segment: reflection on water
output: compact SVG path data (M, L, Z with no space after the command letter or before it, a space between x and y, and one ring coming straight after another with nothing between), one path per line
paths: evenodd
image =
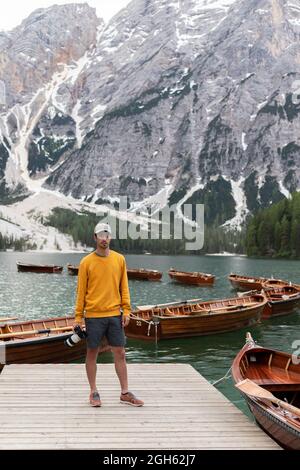
M132 302L133 306L145 305L197 298L207 299L230 297L235 295L226 277L232 272L249 275L281 278L300 283L300 261L266 260L250 260L244 257L207 257L128 255L126 258L128 267L135 268L141 267L163 271L164 275L161 282L129 281ZM77 277L67 275L67 263L78 264L84 254L66 254L0 253L0 316L16 315L21 319L29 319L72 314L76 296ZM234 332L210 336L160 342L157 346L153 343L134 340L128 340L127 349L128 362L177 362L190 363L204 376L212 382L224 376L230 367L234 356L244 343L247 329ZM292 352L293 341L300 340L300 317L298 312L294 314L264 322L251 328L252 335L259 344L276 349ZM206 288L177 284L170 281L167 272L171 266L188 271L202 271L216 275L215 288ZM64 265L64 270L62 274L17 273L16 261ZM234 389L230 379L218 384L218 389L238 406L246 412L246 408L240 394ZM107 353L101 357L101 361L108 362L112 360L111 355Z

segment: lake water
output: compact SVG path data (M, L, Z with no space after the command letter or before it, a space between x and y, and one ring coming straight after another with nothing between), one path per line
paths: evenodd
M300 261L248 259L244 257L203 256L199 257L184 256L126 255L128 268L142 267L164 271L162 282L129 281L131 297L133 306L197 298L205 300L235 296L227 277L231 272L250 275L280 278L300 283ZM77 278L67 274L66 263L77 264L85 254L43 253L13 253L1 252L0 257L0 316L13 315L21 319L28 319L73 314L76 292ZM175 362L190 363L205 377L212 382L224 376L230 367L233 359L244 343L247 329L231 333L178 340L161 341L158 345L129 339L127 345L127 362ZM300 311L291 315L264 322L250 328L253 337L260 345L290 352L295 352L292 348L293 342L300 339ZM187 271L201 271L214 274L216 278L215 287L205 288L175 284L170 281L167 272L170 266ZM62 274L17 273L16 261L33 263L65 265ZM248 409L229 379L219 384L217 388L246 413ZM110 352L100 357L100 361L108 362L112 360Z

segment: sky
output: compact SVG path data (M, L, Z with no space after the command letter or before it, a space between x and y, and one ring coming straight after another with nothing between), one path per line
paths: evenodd
M19 0L10 0L7 2L3 3L0 18L0 30L10 30L21 23L23 19L30 15L33 11L39 8L46 8L54 4L81 3L87 3L92 7L96 7L97 11L97 15L107 21L115 14L129 3L130 0L90 0L79 2L72 0L27 0L23 2Z

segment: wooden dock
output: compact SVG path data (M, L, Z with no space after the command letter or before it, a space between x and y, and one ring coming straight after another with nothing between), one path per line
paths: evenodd
M83 364L10 365L5 367L0 376L0 449L166 449L280 449L277 445L216 389L209 383L189 364L128 364L130 389L145 401L145 406L140 408L119 404L119 387L113 364L98 364L98 387L101 394L102 408L93 408L88 405L88 388Z

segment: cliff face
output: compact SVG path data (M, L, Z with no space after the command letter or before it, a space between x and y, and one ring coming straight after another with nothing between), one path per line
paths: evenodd
M38 170L51 171L51 165L57 161L57 147L62 155L69 147L74 140L74 125L69 114L77 99L72 81L77 75L88 51L96 47L97 31L102 29L105 23L97 18L95 11L86 4L80 5L72 4L37 10L10 33L0 35L0 177L4 178L2 182L2 193L12 191L16 188L32 189L37 186L31 184L31 177ZM70 87L69 110L66 115L60 111L58 89L63 84ZM45 129L45 134L39 128L39 122ZM37 164L37 152L40 158Z
M0 41L1 58L0 79L6 83L6 105L9 110L17 103L23 104L29 94L34 94L52 79L54 73L59 71L62 65L70 64L84 55L86 51L96 40L96 29L99 21L96 16L95 11L86 5L72 5L55 6L45 9L36 10L16 28L7 34L2 34Z
M211 222L239 224L248 211L274 202L300 187L300 102L297 97L300 77L300 1L292 3L285 0L180 0L135 0L105 27L88 5L56 7L36 12L9 34L1 36L0 77L6 88L6 103L0 116L0 173L3 194L21 187L36 191L42 187L91 202L98 203L127 194L133 209L150 203L156 207L167 203L204 202L212 207Z

